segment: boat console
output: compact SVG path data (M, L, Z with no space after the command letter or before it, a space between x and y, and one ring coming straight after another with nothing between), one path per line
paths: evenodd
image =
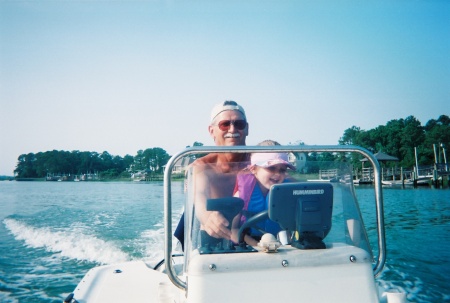
M179 287L186 290L188 302L239 301L247 300L269 302L275 300L288 301L292 298L290 292L282 293L272 290L277 289L295 289L305 297L307 302L330 302L339 297L345 297L347 302L379 302L374 277L372 252L354 192L351 166L341 162L328 164L335 166L338 173L334 182L323 180L308 181L300 171L293 171L288 177L288 182L272 185L268 194L266 210L247 218L238 231L237 241L218 239L208 235L200 222L202 206L208 211L218 211L231 223L243 211L244 200L234 197L232 191L227 198L208 198L213 186L225 183L226 178L213 165L194 162L187 170L187 189L185 214L185 237L184 266L182 275L177 274L173 282L179 279ZM244 242L244 237L251 228L264 229L267 220L279 227L280 232L273 234L266 232L257 246L251 246ZM350 296L343 294L350 284L358 289ZM245 167L235 172L233 178L239 173L249 173ZM286 243L281 243L281 234L289 235ZM313 172L312 168L305 167L304 171ZM171 265L167 264L169 276ZM257 290L249 292L249 288ZM234 165L239 168L239 162ZM280 149L286 147L274 147Z

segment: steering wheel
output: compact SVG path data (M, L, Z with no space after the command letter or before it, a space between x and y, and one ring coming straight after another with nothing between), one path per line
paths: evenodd
M261 221L268 219L268 209L264 211L260 212L248 219L246 221L240 228L238 232L239 245L243 245L244 243L245 231L254 226Z

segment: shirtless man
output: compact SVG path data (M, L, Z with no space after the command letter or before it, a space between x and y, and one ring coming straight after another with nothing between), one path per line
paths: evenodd
M196 214L201 224L201 228L207 232L210 236L217 238L231 239L230 223L218 211L206 211L206 200L210 198L232 197L236 179L237 172L248 164L248 155L236 153L212 153L198 159L193 163L194 167L202 167L202 173L196 172L196 195L195 200ZM211 113L211 120L208 130L216 145L219 146L235 146L244 145L249 129L244 109L234 101L224 101L214 107ZM184 240L184 218L183 216L175 232L175 235L183 244Z

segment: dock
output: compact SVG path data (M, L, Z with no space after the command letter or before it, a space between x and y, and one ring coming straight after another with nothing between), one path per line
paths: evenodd
M416 187L419 186L433 186L437 188L442 187L448 187L450 171L449 165L441 163L429 166L410 169L398 168L382 168L382 181L383 185L412 186ZM372 166L360 169L355 169L353 173L354 177L354 184L372 184L374 179Z

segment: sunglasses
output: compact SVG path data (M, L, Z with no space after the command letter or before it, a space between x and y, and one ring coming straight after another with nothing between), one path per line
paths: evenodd
M235 121L229 120L221 120L217 125L221 131L228 131L231 125L235 125L233 126L238 130L243 130L247 126L247 122L244 120L233 120Z

